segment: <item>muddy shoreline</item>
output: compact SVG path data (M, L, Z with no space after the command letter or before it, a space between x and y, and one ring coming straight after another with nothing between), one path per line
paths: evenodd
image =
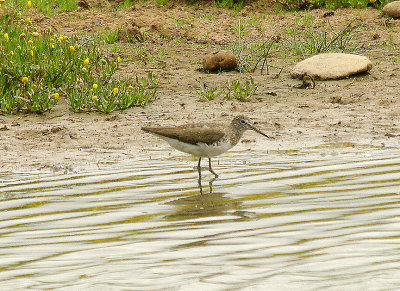
M1 151L0 172L27 172L32 171L79 172L98 168L98 164L125 162L172 155L178 153L162 141L139 130L142 125L169 125L200 121L229 121L233 115L245 114L273 139L265 140L253 133L246 133L237 149L267 150L272 151L300 150L312 147L321 147L321 153L330 147L338 149L349 147L367 151L368 147L379 148L400 148L399 117L400 113L398 85L400 77L398 52L371 49L364 54L372 60L373 66L371 73L337 81L317 81L315 89L297 89L300 81L289 78L291 64L287 64L279 78L269 75L251 74L258 85L257 93L247 102L224 100L222 96L210 101L201 100L196 93L201 82L214 86L224 86L228 80L249 78L250 74L243 74L236 72L208 75L197 70L202 56L221 47L221 43L232 41L231 26L237 18L224 10L212 8L182 10L179 6L164 10L152 5L142 5L128 11L121 11L118 18L109 19L105 11L83 12L66 13L60 16L62 20L83 13L90 15L75 26L76 30L94 29L95 23L88 27L92 16L112 28L134 19L135 15L146 15L161 24L164 19L166 28L171 24L171 14L178 18L193 14L193 31L188 27L173 30L188 41L177 44L167 37L163 40L159 38L140 44L154 48L158 46L168 51L166 66L140 67L135 62L125 62L121 74L144 74L150 71L156 73L159 83L156 101L144 108L132 108L125 111L117 111L108 115L97 113L72 113L62 97L54 109L41 115L0 115ZM388 33L376 10L362 10L361 14L351 9L337 10L331 22L337 25L355 16L365 21L366 28L363 36L379 32L381 39L399 39L400 21L392 20L393 29ZM208 39L209 46L200 46L201 41L196 30L207 24L202 17L195 17L211 11L222 17L221 23ZM43 27L50 25L60 32L70 33L72 21L60 21L47 17L40 22ZM289 25L294 19L289 11L284 17L268 13L264 18L265 32L272 19L279 19L279 25ZM238 17L246 19L252 16L250 7ZM217 18L208 24L213 28L219 23ZM32 21L37 21L41 16L33 16ZM134 46L139 44L129 43L125 46ZM145 25L143 16L139 20Z

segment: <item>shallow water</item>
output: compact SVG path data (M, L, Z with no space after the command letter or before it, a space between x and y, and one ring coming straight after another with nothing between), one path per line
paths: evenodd
M214 168L221 176L210 185L212 176L204 169L201 195L193 167L196 163L186 156L175 152L172 158L165 160L146 160L131 164L109 165L95 172L76 174L0 174L0 207L1 211L0 258L1 265L0 284L2 290L16 289L99 290L154 290L158 289L181 290L319 290L323 288L327 290L383 290L396 289L400 284L400 150L369 150L321 156L321 148L296 153L230 152L220 157L220 164L215 163Z

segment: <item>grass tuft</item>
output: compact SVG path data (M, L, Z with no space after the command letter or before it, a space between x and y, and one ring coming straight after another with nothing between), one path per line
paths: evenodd
M77 112L97 110L103 112L108 113L116 109L123 109L133 106L144 106L155 98L157 83L154 75L150 75L146 78L131 78L127 77L116 79L114 76L122 60L118 57L108 57L94 41L83 43L75 36L68 37L64 35L54 34L49 31L41 32L37 30L30 20L22 17L20 11L15 9L10 9L7 14L0 16L0 113L10 113L27 112L42 113L52 108L57 102L60 96L65 96L72 110Z
M229 100L232 98L236 99L240 101L246 101L255 94L255 93L257 89L257 84L251 76L250 79L249 79L242 83L238 80L234 80L234 81L228 83L227 91L226 94L225 99Z
M335 9L343 7L364 8L371 6L376 8L380 8L387 4L391 0L276 0L276 2L286 9L293 10L301 10L322 8Z
M201 82L199 90L197 91L197 95L199 95L201 100L213 100L220 95L224 93L221 91L218 92L218 87L209 87L205 84L202 84Z

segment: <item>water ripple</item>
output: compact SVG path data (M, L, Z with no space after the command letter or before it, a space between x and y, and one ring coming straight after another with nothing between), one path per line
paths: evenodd
M221 177L209 185L211 175L204 170L201 194L199 190L192 160L180 155L176 159L143 161L89 173L53 175L40 173L24 174L2 174L0 185L0 238L1 264L0 280L3 291L17 288L74 290L79 289L126 289L145 290L168 289L176 290L205 289L255 290L278 289L326 290L383 289L395 289L400 283L400 215L400 151L384 150L366 154L351 153L329 157L306 152L289 155L271 154L250 155L246 152L232 152L214 167Z

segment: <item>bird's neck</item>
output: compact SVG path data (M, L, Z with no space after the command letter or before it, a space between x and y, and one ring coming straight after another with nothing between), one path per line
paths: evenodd
M230 141L233 146L237 144L243 135L244 131L242 130L238 130L237 128L231 127L230 132Z

